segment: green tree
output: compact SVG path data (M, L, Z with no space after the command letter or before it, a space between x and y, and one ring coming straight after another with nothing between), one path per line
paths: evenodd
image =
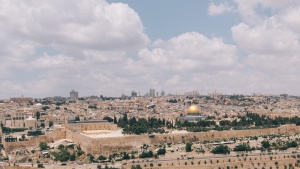
M41 127L44 128L45 128L45 123L41 123Z
M98 158L98 160L103 161L107 159L105 156L100 155Z
M89 157L89 159L92 163L94 160L94 156L90 154Z
M117 124L117 119L115 115L114 117L114 121L113 119L114 124Z
M22 134L21 138L24 142L26 138L25 135L25 134Z
M40 145L40 150L47 150L48 147L46 142L40 142L39 147Z
M52 127L53 126L53 122L51 121L49 121L49 127Z
M148 132L147 131L144 127L138 126L134 126L135 130L134 128L134 133L139 135L140 134Z
M59 150L61 150L65 148L66 147L62 144L61 143L58 147Z
M166 151L166 149L164 148L163 149L159 149L157 152L157 155L165 155Z
M249 145L249 144L242 143L242 144L237 145L234 149L234 151L250 151L251 149Z
M143 151L145 152L141 152L143 153L138 156L141 158L148 158L153 157L153 152L151 151L147 151L149 152Z
M141 169L143 168L139 165L132 165L131 169Z
M76 156L74 152L71 156L70 154L69 160L70 158L70 161L75 161L76 160Z
M76 116L75 119L75 121L80 121L80 120L79 116Z
M40 112L38 110L35 115L36 119L39 120L40 118Z
M297 147L298 145L299 144L295 141L292 141L288 143L288 147Z
M37 167L40 168L44 168L43 164L42 163L38 163Z
M265 140L261 142L262 147L266 149L269 148L270 148L270 144L269 141L268 141Z
M218 145L220 146L216 146L212 151L213 154L229 154L230 152L230 150L228 146L224 145Z
M128 155L126 152L123 154L123 159L126 160L130 159L129 153Z
M109 122L113 122L113 119L111 117L105 116L103 119L103 120L107 120Z
M192 150L192 144L194 143L187 142L185 148L186 152L191 152Z

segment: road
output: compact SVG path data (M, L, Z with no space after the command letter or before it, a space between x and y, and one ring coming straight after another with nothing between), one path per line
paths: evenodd
M272 154L264 153L245 153L243 154L248 154L243 156L231 155L213 155L209 156L195 157L191 159L183 158L185 159L180 158L179 160L201 160L220 159L237 158L252 157L269 156L288 155L295 155L298 153L290 152L282 152L280 151ZM120 161L114 163L116 164L112 165L107 165L110 167L115 167L120 168L123 163L125 163L128 165L139 164L156 163L171 162L178 161L178 159L176 158L164 158L160 159L150 159L152 160L146 159L136 159ZM82 166L84 169L84 166L93 168L97 168L97 165L101 165L104 166L104 164L102 163L92 163L88 164L81 164L83 165L77 164L66 164L66 166ZM44 163L45 168L56 168L56 166L63 166L59 163L60 164L50 164ZM16 163L17 165L22 166L32 166L32 163ZM5 165L9 165L9 163L7 162L0 162L0 168ZM10 163L11 166L14 163Z

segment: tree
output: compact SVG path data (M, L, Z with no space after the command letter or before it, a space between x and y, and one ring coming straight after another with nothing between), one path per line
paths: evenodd
M44 168L43 164L42 163L38 163L37 167L40 168Z
M270 143L267 141L265 140L261 142L262 147L266 149L269 148L270 148Z
M75 121L80 121L80 120L79 116L76 116L75 119Z
M49 106L44 106L41 108L45 111L48 109L50 109Z
M76 160L76 156L74 152L71 156L70 154L69 160L70 158L70 161L75 161Z
M48 147L46 142L40 142L39 147L40 145L40 150L47 150Z
M125 152L123 155L123 159L126 160L130 159L130 156Z
M65 148L66 147L62 144L61 143L58 147L59 150L61 150Z
M144 127L138 126L136 126L135 130L134 128L134 133L139 135L140 134L148 132L147 131Z
M157 155L165 155L166 151L166 149L164 148L163 149L159 149L157 152Z
M24 142L25 141L25 137L26 139L25 134L22 134L21 138Z
M113 119L110 117L107 116L103 118L103 120L107 120L109 122L113 122Z
M139 165L132 165L131 169L141 169L143 168Z
M187 142L185 148L186 152L191 152L192 151L192 147L191 149L193 143Z
M141 152L143 153L138 156L141 158L146 158L153 157L153 152L151 151L148 152L144 151L145 152Z
M117 124L117 119L115 115L114 117L114 121L113 119L114 124Z
M45 123L41 123L41 127L44 128L45 128Z
M52 127L53 126L53 122L51 121L49 121L49 127Z
M107 158L101 155L98 157L98 160L103 161L107 159Z
M288 147L297 147L298 145L299 144L295 141L292 141L288 143Z
M92 163L94 160L94 156L90 154L89 157L89 159Z
M224 145L218 145L220 146L216 146L212 151L213 154L229 154L230 152L230 150L228 146Z
M246 144L245 143L237 145L234 149L234 151L250 151L251 149L249 145L250 144Z
M40 118L40 112L38 110L35 115L36 119L39 120Z

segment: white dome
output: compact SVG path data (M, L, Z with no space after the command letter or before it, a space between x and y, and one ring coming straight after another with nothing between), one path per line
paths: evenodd
M42 107L42 104L40 103L35 104L36 107Z
M29 117L25 120L32 121L36 121L36 119L31 116Z

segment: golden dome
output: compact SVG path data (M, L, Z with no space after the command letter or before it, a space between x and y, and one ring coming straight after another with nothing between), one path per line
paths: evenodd
M192 105L188 108L187 113L190 114L199 114L200 112L199 108L195 105Z

